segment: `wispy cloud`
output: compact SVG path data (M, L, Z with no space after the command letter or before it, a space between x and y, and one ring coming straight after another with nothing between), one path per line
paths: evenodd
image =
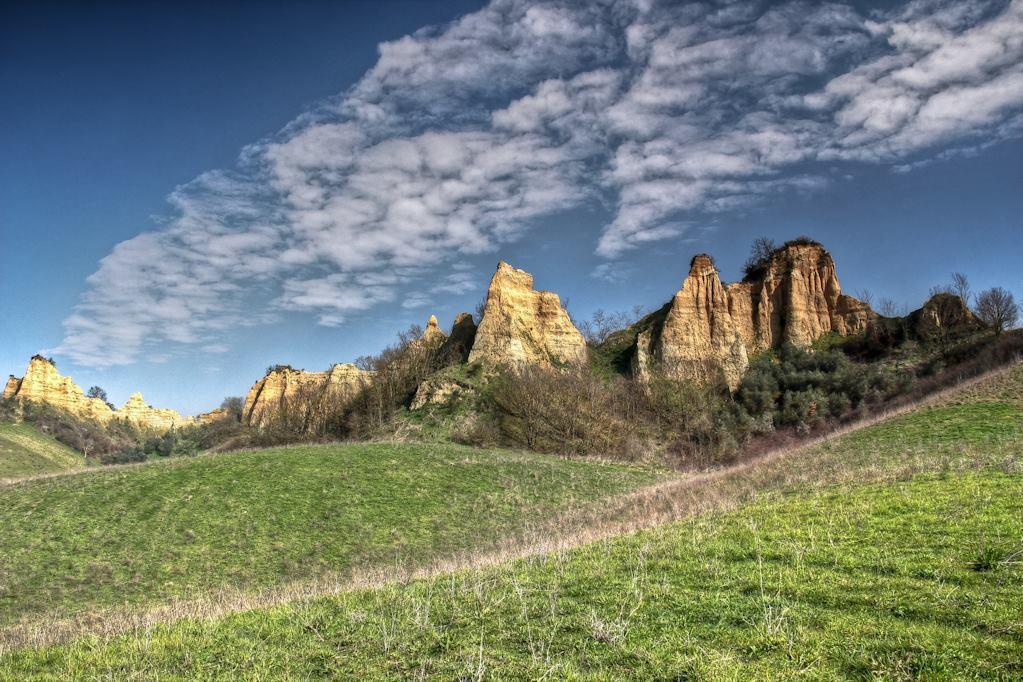
M277 135L244 149L236 170L210 172L171 193L174 215L164 226L119 244L101 263L79 305L65 322L66 336L56 352L84 365L102 366L134 362L151 346L208 345L227 328L264 322L276 310L308 312L324 325L341 325L351 313L389 302L426 306L434 295L464 293L479 285L470 272L450 266L468 255L489 252L518 237L542 217L595 200L614 206L614 217L593 236L596 252L612 260L638 245L683 234L691 214L731 210L772 192L819 190L830 167L846 161L888 164L904 172L932 158L1019 135L1023 126L1023 1L919 1L885 14L863 16L847 5L793 2L765 8L750 2L722 5L626 0L603 3L533 3L522 0L495 0L491 5L446 26L431 27L382 46L377 64L352 88L296 119ZM606 278L622 274L610 265L593 273Z

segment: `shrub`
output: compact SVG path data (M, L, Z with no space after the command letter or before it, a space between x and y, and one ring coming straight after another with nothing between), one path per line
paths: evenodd
M133 446L124 449L104 454L100 456L100 462L105 465L122 464L142 462L147 460L147 455L143 448L138 446Z
M736 401L752 418L770 414L775 427L792 426L806 432L830 419L841 418L855 409L882 401L906 387L909 377L895 374L878 366L854 363L838 350L808 351L786 343L777 353L764 353L755 359L736 393Z

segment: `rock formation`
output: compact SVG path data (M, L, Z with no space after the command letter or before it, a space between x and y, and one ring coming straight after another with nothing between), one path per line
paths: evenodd
M878 316L865 304L852 297L842 294L831 255L818 244L798 239L775 251L741 283L723 285L710 257L703 254L695 257L682 287L669 304L636 325L636 342L632 362L633 372L642 378L655 362L670 376L706 382L720 375L733 390L747 368L749 354L789 342L801 346L807 346L831 331L845 336L861 332Z
M154 408L145 403L140 393L133 394L122 408L114 410L101 399L88 397L72 379L60 374L51 360L37 355L31 359L25 374L21 379L11 376L5 387L3 397L47 404L67 412L77 417L107 423L115 419L123 419L138 427L163 432L173 427L194 423L194 419L182 416L174 410Z
M559 297L555 293L533 290L533 277L527 272L516 269L504 262L500 262L489 287L482 319L477 329L468 361L494 365L534 364L547 367L556 367L586 362L587 353L585 341L561 305Z
M289 366L275 366L261 379L254 384L248 393L243 407L242 422L254 426L263 426L269 418L280 410L298 406L298 402L305 402L304 408L326 400L333 405L349 402L371 380L373 373L359 368L351 364L336 364L326 372L310 372L294 369Z
M233 420L237 421L236 417L232 414L230 410L223 408L215 408L214 410L196 415L195 419L198 424L209 424L226 420Z
M712 259L706 255L698 255L692 260L689 274L669 305L662 323L640 332L637 338L636 370L641 376L647 371L651 358L670 376L706 383L721 375L734 390L748 366L747 349L735 319L731 316L727 292L720 280Z
M938 293L933 296L919 309L908 315L909 328L914 336L925 341L948 336L958 336L981 330L984 326L973 314L961 297L951 293Z
M477 334L477 327L470 313L462 312L456 316L450 333L440 350L441 357L455 363L467 362Z
M115 417L125 419L135 424L144 426L157 431L166 431L176 426L195 423L194 418L184 417L174 410L168 409L154 408L145 402L141 393L137 392L132 394L123 406L114 412Z
M422 334L421 339L424 342L429 344L443 342L448 337L439 327L438 321L436 315L431 315L428 319L427 325Z
M831 331L846 336L861 332L878 317L867 304L842 293L832 256L819 244L805 240L796 240L773 252L761 268L743 281L728 287L729 308L746 345L750 351L776 347L786 342L805 347Z

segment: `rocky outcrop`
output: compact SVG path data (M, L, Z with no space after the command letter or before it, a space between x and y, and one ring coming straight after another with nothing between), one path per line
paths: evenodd
M711 258L705 255L695 256L682 287L669 304L637 324L632 364L633 372L642 378L655 364L670 376L705 382L721 377L734 391L748 365L748 357L755 352L789 343L804 347L830 332L846 336L864 331L878 316L864 303L842 293L832 257L822 246L806 239L789 243L772 253L753 273L740 283L723 285Z
M961 297L951 293L938 293L930 298L923 307L911 313L908 317L909 328L915 337L926 341L944 337L965 335L983 329L984 325L975 317Z
M727 292L710 257L706 255L698 255L692 260L689 274L669 305L661 323L644 330L637 336L636 371L641 375L649 369L651 359L669 376L706 383L721 376L734 390L748 366L746 345L730 312Z
M169 409L154 408L145 402L141 393L137 392L132 394L123 406L114 412L115 416L144 427L163 432L173 428L195 423L195 418L184 417L175 410Z
M473 346L477 331L477 327L470 313L464 312L456 316L450 333L441 346L439 354L444 362L454 364L466 362Z
M4 397L31 401L50 405L80 418L106 423L116 419L122 419L140 428L163 432L175 427L194 423L194 419L182 416L174 410L153 408L146 403L140 393L133 394L122 408L114 410L103 400L86 396L80 387L69 377L61 375L52 361L41 356L33 356L23 377L19 379L12 376L5 387Z
M336 364L326 372L309 372L280 365L274 367L261 379L254 384L248 393L243 407L242 418L243 423L255 426L264 426L270 417L286 409L296 414L326 401L335 406L351 401L372 379L373 373L359 368L351 364Z
M742 282L728 286L729 308L749 351L777 347L786 342L805 347L831 331L846 337L863 331L878 317L865 303L842 293L833 258L820 244L801 239L776 250L758 270Z
M447 339L447 335L439 328L437 317L431 314L428 320L427 325L422 334L421 339L424 342L429 344L442 343Z
M516 269L504 262L500 262L490 284L482 317L467 361L493 365L510 365L533 364L548 367L556 367L583 363L586 359L586 344L581 334L572 322L555 293L533 290L533 278L529 273Z
M472 388L467 383L448 377L439 376L426 378L418 387L410 405L410 409L417 410L429 405L448 405L459 399L462 395L472 392Z
M20 388L21 380L22 379L10 374L5 387L2 396L3 399L14 398Z
M230 410L223 408L218 408L195 416L196 423L203 424L210 424L230 420L237 421L236 414L232 414Z

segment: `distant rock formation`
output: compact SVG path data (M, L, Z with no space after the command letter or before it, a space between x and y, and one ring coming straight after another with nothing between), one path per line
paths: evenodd
M556 367L584 363L587 356L585 341L562 306L556 293L533 290L533 277L528 273L501 261L491 281L482 317L467 361L495 365L509 365L532 364L548 367Z
M300 399L306 401L307 405L317 401L328 400L333 404L348 402L371 381L373 373L359 368L351 364L336 364L326 372L310 372L294 369L289 366L275 366L249 390L243 407L242 418L243 423L254 426L262 426L279 410L292 408Z
M915 337L924 340L931 340L944 336L958 336L982 330L984 326L973 314L960 296L950 293L938 293L933 296L919 309L911 313L908 317L909 329Z
M171 428L195 423L194 418L182 416L174 410L154 408L145 403L141 393L134 393L121 408L114 410L101 399L88 397L71 378L60 374L51 360L35 355L30 361L24 377L19 379L11 376L6 384L3 397L47 404L65 411L77 417L107 423L115 419L122 419L138 427L164 433Z
M748 365L748 358L752 353L789 342L804 348L831 331L846 336L864 331L878 316L864 303L841 292L833 258L821 245L805 240L796 240L775 251L742 282L723 286L711 257L704 255L695 256L682 287L669 304L636 325L636 342L632 364L634 373L642 378L656 362L670 376L705 382L719 375L734 391Z
M229 420L237 421L237 417L229 410L221 407L195 416L196 423L203 424L209 424Z
M133 423L142 425L158 431L166 431L176 426L195 423L194 418L185 418L174 410L155 408L145 402L141 393L137 392L132 394L123 406L115 411L115 416L125 419Z

